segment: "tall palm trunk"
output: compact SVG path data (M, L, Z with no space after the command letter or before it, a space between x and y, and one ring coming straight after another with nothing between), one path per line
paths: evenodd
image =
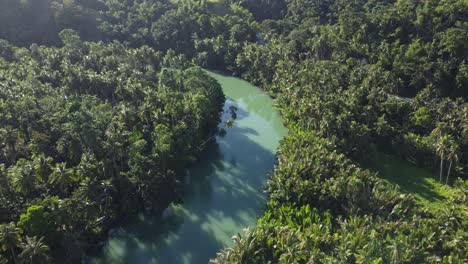
M443 159L441 159L440 166L440 180L438 181L442 182L442 178L443 166Z
M452 164L453 161L451 160L449 165L448 172L446 180L446 186L448 183L451 170Z
M10 252L11 254L13 259L13 263L16 264L17 263L16 256L14 250L14 248L12 247L10 248Z

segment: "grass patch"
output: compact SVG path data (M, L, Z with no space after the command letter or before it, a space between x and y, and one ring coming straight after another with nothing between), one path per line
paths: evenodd
M420 205L426 208L436 210L445 208L451 205L450 199L454 192L453 188L438 181L439 176L432 173L426 169L417 167L406 161L390 155L383 154L379 154L373 162L372 169L378 171L380 177L387 180L391 183L399 186L402 192L413 194Z

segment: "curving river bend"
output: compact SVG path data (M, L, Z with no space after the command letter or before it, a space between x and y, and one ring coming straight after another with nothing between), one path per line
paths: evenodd
M206 264L221 249L232 244L231 237L246 227L255 225L256 219L265 203L263 188L269 173L272 171L276 152L280 140L287 132L269 96L256 87L240 79L211 72L207 72L221 84L227 99L224 109L223 121L230 117L229 106L237 107L237 118L232 128L227 129L227 134L223 137L218 137L206 150L200 161L190 169L190 182L187 182L187 193L182 206L172 206L162 218L148 218L142 215L127 225L116 230L107 243L99 257L90 262L95 263L169 263Z

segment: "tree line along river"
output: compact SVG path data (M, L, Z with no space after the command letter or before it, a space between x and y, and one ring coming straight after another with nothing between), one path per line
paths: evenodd
M282 137L288 132L283 125L278 112L274 107L272 99L258 88L240 79L212 72L208 73L221 84L226 99L221 125L232 115L229 110L231 106L237 107L237 117L232 128L228 128L226 134L208 145L200 161L189 170L186 184L187 188L183 205L170 207L161 217L151 217L140 215L131 222L115 230L98 257L92 259L90 263L201 263L205 264L223 248L232 244L231 237L247 227L255 225L256 219L266 201L263 188L269 174L273 168L276 150Z

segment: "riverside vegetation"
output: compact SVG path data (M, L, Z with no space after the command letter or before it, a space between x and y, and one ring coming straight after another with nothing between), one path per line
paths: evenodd
M236 236L234 247L221 251L211 262L218 263L467 263L468 129L468 55L468 3L463 0L352 0L235 0L229 1L75 0L0 0L0 62L0 244L2 248L0 262L46 263L59 259L77 263L84 252L94 249L112 225L137 211L159 212L172 203L181 202L179 181L184 167L195 160L205 141L216 133L224 98L218 84L195 65L230 71L258 86L275 98L289 133L279 147L277 164L266 186L269 201L256 227ZM420 168L424 173L414 173L412 168Z

